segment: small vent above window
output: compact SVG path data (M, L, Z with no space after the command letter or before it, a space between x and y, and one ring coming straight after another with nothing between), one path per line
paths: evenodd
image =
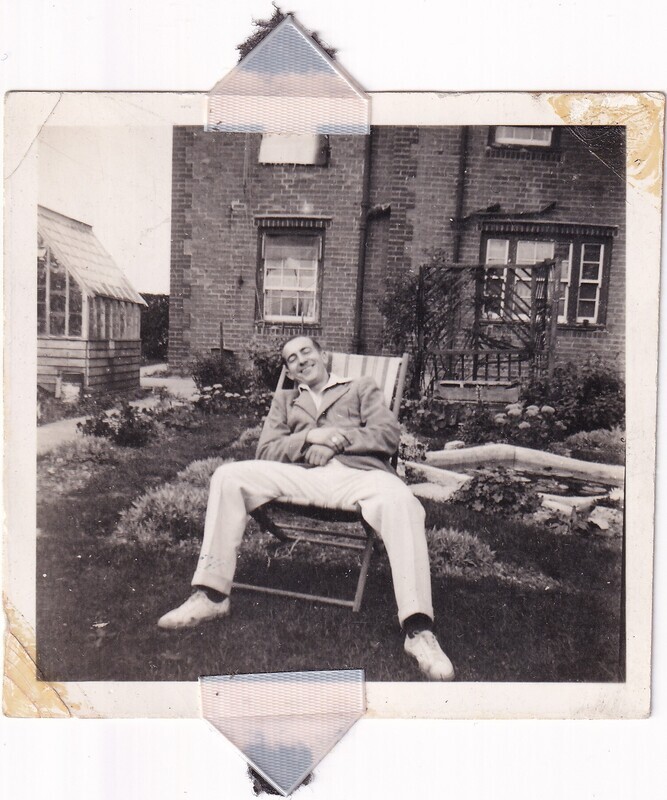
M263 134L259 154L259 164L291 164L321 166L327 166L329 152L328 137L324 135L298 134Z
M498 144L516 146L541 147L550 147L552 144L552 139L553 129L549 127L511 126L496 126L494 138L494 143Z

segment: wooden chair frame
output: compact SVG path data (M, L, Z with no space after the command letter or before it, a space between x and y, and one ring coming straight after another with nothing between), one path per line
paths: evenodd
M351 608L354 613L360 610L374 547L377 541L377 535L358 510L335 510L309 505L300 505L279 501L272 501L254 510L251 515L263 530L273 535L281 542L306 542L326 547L335 547L362 552L362 556L359 574L353 599L325 596L251 584L233 583L236 588ZM405 383L409 358L408 354L399 357L350 355L341 353L331 353L331 370L342 377L358 377L370 374L377 382L393 415L398 419ZM271 514L271 509L278 509L303 518L329 523L361 523L361 530L346 530L314 527L310 524L278 524ZM282 369L276 390L282 389L286 379L286 368ZM392 464L396 467L398 452L392 457Z

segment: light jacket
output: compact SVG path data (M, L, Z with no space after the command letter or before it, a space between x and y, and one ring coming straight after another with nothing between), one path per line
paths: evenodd
M305 464L304 457L309 445L306 441L307 434L312 428L333 426L341 429L347 441L343 451L333 457L347 466L364 470L377 469L393 472L389 462L399 444L400 425L385 404L383 396L372 377L362 377L346 383L337 384L325 391L320 409L316 410L312 399L307 391L300 393L297 387L276 392L257 447L257 458L262 459Z

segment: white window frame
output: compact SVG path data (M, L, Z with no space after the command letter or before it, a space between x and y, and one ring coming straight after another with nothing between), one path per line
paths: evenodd
M264 230L261 235L262 302L262 321L269 323L286 323L319 324L320 308L319 289L321 276L321 267L323 252L323 233L318 230L310 230L306 233L296 232L292 229L287 228L279 230ZM283 238L290 237L316 238L318 242L317 257L315 263L314 286L313 290L300 290L298 286L272 286L267 288L267 264L265 256L265 250L267 237ZM273 291L288 292L296 296L309 294L313 295L313 313L307 316L303 315L267 314L267 301L268 293Z
M85 339L87 334L86 322L87 308L87 295L77 280L71 275L69 270L56 259L49 246L38 242L38 258L43 257L45 261L45 330L38 333L38 337L45 337L57 339ZM64 333L52 333L51 328L51 266L52 260L65 272L65 292ZM78 288L81 298L81 330L79 334L71 334L70 329L70 289L72 285Z
M572 265L574 244L570 241L568 249L568 261L562 260L560 262L561 271L560 276L560 298L564 299L563 314L558 314L558 323L567 324L568 320L569 301L569 297L572 274ZM562 266L567 263L567 275L563 278L563 273Z
M577 298L576 319L577 323L582 323L597 324L600 310L601 293L604 270L605 246L603 243L595 242L582 242L580 246L579 271L579 280L577 292ZM594 302L595 302L595 311L593 316L585 316L579 314L579 305L582 300L580 296L581 287L585 285L596 287ZM583 279L583 273L584 263L598 263L598 274L596 279ZM598 262L585 261L584 257L587 246L600 247L600 253ZM592 298L585 298L582 302L591 302Z
M552 127L536 126L495 126L493 142L498 145L543 148L552 148L554 131ZM530 133L538 130L549 132L548 139L535 139Z
M491 280L500 282L500 292L497 296L499 297L501 313L505 307L505 303L507 279L507 268L509 257L509 252L510 240L497 237L489 237L486 241L484 290L486 295L486 288L489 278L487 269L496 269L500 275L496 278L491 278ZM490 246L492 242L504 242L504 246L505 252L503 261L489 261L489 254ZM498 319L500 315L493 311L489 311L484 314L486 319Z

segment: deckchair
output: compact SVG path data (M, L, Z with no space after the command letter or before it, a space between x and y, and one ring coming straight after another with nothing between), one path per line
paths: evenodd
M362 552L361 563L353 599L318 595L245 583L233 583L236 588L348 607L357 613L361 607L367 576L377 535L362 517L357 507L335 510L309 505L303 505L276 500L266 504L251 513L263 531L273 535L281 542L305 542L326 547L335 547ZM331 353L330 371L341 377L353 377L370 376L376 381L391 412L398 418L406 376L409 356L405 354L401 357L372 356L340 353ZM277 386L278 391L285 386L287 374L283 367ZM314 526L311 521L319 521L328 527ZM397 460L397 452L391 461L395 467ZM275 511L280 513L282 521L277 521ZM286 514L289 520L282 520Z

